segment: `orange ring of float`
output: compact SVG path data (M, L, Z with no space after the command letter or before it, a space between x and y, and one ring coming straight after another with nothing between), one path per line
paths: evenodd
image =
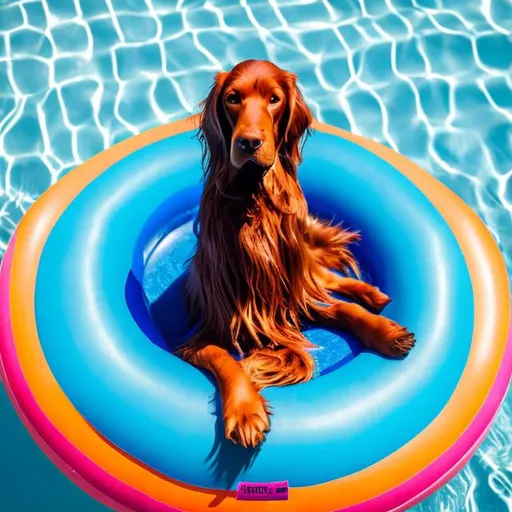
M367 149L392 165L417 186L440 212L456 237L467 263L473 286L475 310L473 341L468 361L457 389L439 416L415 438L394 453L374 465L359 472L324 484L290 489L293 502L242 503L245 511L273 510L303 512L320 509L331 510L348 507L370 500L410 479L445 453L461 436L481 409L495 381L505 350L510 319L510 301L507 274L501 255L493 239L476 215L463 201L431 176L388 148L327 125L315 123L314 128L349 140ZM29 211L18 227L11 272L12 282L26 285L11 287L11 323L19 361L25 378L40 408L62 435L92 461L116 479L164 504L188 511L209 511L215 498L216 510L223 512L240 510L241 504L235 500L235 492L196 488L164 477L123 453L98 434L75 409L57 383L47 363L38 338L35 314L34 291L39 260L48 235L62 213L81 190L106 169L133 151L160 140L195 128L195 117L157 128L127 140L96 156L65 177L43 195Z

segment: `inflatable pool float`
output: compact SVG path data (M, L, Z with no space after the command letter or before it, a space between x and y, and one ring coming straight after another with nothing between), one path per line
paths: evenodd
M194 136L194 117L135 136L100 154L61 179L38 200L22 219L3 259L0 277L0 350L4 385L27 428L52 460L81 487L115 510L150 511L369 511L405 510L439 488L466 463L486 434L506 392L512 371L509 285L504 263L492 236L472 210L434 178L388 148L330 126L315 123L315 134L307 141L299 177L312 211L360 229L364 237L357 254L367 278L395 299L385 313L417 333L417 345L408 358L398 361L356 349L342 334L311 330L310 335L320 346L317 356L324 369L309 383L263 391L273 405L272 429L260 451L248 451L225 440L215 411L215 388L209 376L172 355L167 343L185 334L186 315L178 293L193 241L192 226L201 191L200 147ZM239 501L271 482L284 482L276 488L285 492L279 501ZM333 340L350 349L327 363L321 353L322 340Z

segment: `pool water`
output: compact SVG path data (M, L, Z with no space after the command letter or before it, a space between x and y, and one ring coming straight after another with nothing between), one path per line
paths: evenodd
M267 59L298 74L304 94L316 118L391 146L442 181L474 208L498 241L510 272L512 263L512 5L510 0L239 0L0 0L0 258L22 214L49 185L101 150L132 135L197 111L196 104L206 95L214 73L247 58ZM2 391L0 434L0 494L6 509L13 512L39 510L104 510L67 481L40 453L24 431ZM512 511L512 403L509 395L486 441L459 475L415 511Z

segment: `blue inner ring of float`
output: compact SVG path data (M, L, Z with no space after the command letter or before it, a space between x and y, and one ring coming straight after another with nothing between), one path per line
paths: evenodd
M474 305L470 277L458 243L438 211L410 181L383 160L347 140L318 132L307 142L298 178L314 210L361 230L364 239L358 254L370 278L394 299L384 312L389 317L409 327L417 336L417 346L405 361L390 360L365 351L340 368L305 384L263 391L273 406L272 429L260 451L246 450L223 439L223 423L216 412L215 387L208 376L172 355L157 342L156 326L149 321L138 283L144 278L144 251L158 236L157 227L166 232L170 215L181 214L197 206L201 173L199 144L189 132L152 144L125 157L89 184L74 200L58 220L45 245L38 270L35 301L37 326L45 356L57 381L78 411L108 440L153 469L179 481L208 488L231 489L241 480L258 482L288 480L291 486L314 485L345 476L374 464L414 438L441 412L457 385L469 355L473 329ZM179 307L168 315L181 321L183 310Z
M187 277L191 258L195 251L197 240L193 225L197 221L198 209L202 187L198 186L186 189L174 195L161 205L148 220L141 233L134 254L134 266L127 282L127 301L133 315L140 327L152 342L167 350L171 350L191 338L194 328L189 321L189 316L182 299L183 285ZM348 333L331 330L305 323L303 327L305 336L315 344L314 348L308 349L314 360L313 378L324 375L339 368L353 359L362 349L360 342ZM364 266L365 252L354 244L352 248L358 259ZM366 281L373 281L368 272L364 272ZM233 357L239 357L233 347ZM171 317L169 311L175 312Z

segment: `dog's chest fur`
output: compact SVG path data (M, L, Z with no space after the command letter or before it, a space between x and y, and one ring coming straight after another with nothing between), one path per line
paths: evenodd
M255 285L263 301L268 301L266 295L280 293L283 299L290 293L295 275L304 273L304 260L303 253L305 249L304 234L301 229L299 221L296 214L283 215L283 213L262 203L267 202L263 199L259 199L251 210L247 211L247 218L235 235L236 250L239 255L240 269L250 287ZM268 283L268 287L263 286Z
M185 297L194 321L199 323L197 339L214 340L227 348L234 347L240 354L250 352L255 348L300 345L306 342L300 331L303 317L309 317L311 311L330 300L329 295L314 277L317 262L311 243L308 225L308 210L306 201L296 177L278 168L267 175L261 187L241 189L247 192L244 197L240 191L226 188L212 180L206 182L199 213L199 240L185 288Z

